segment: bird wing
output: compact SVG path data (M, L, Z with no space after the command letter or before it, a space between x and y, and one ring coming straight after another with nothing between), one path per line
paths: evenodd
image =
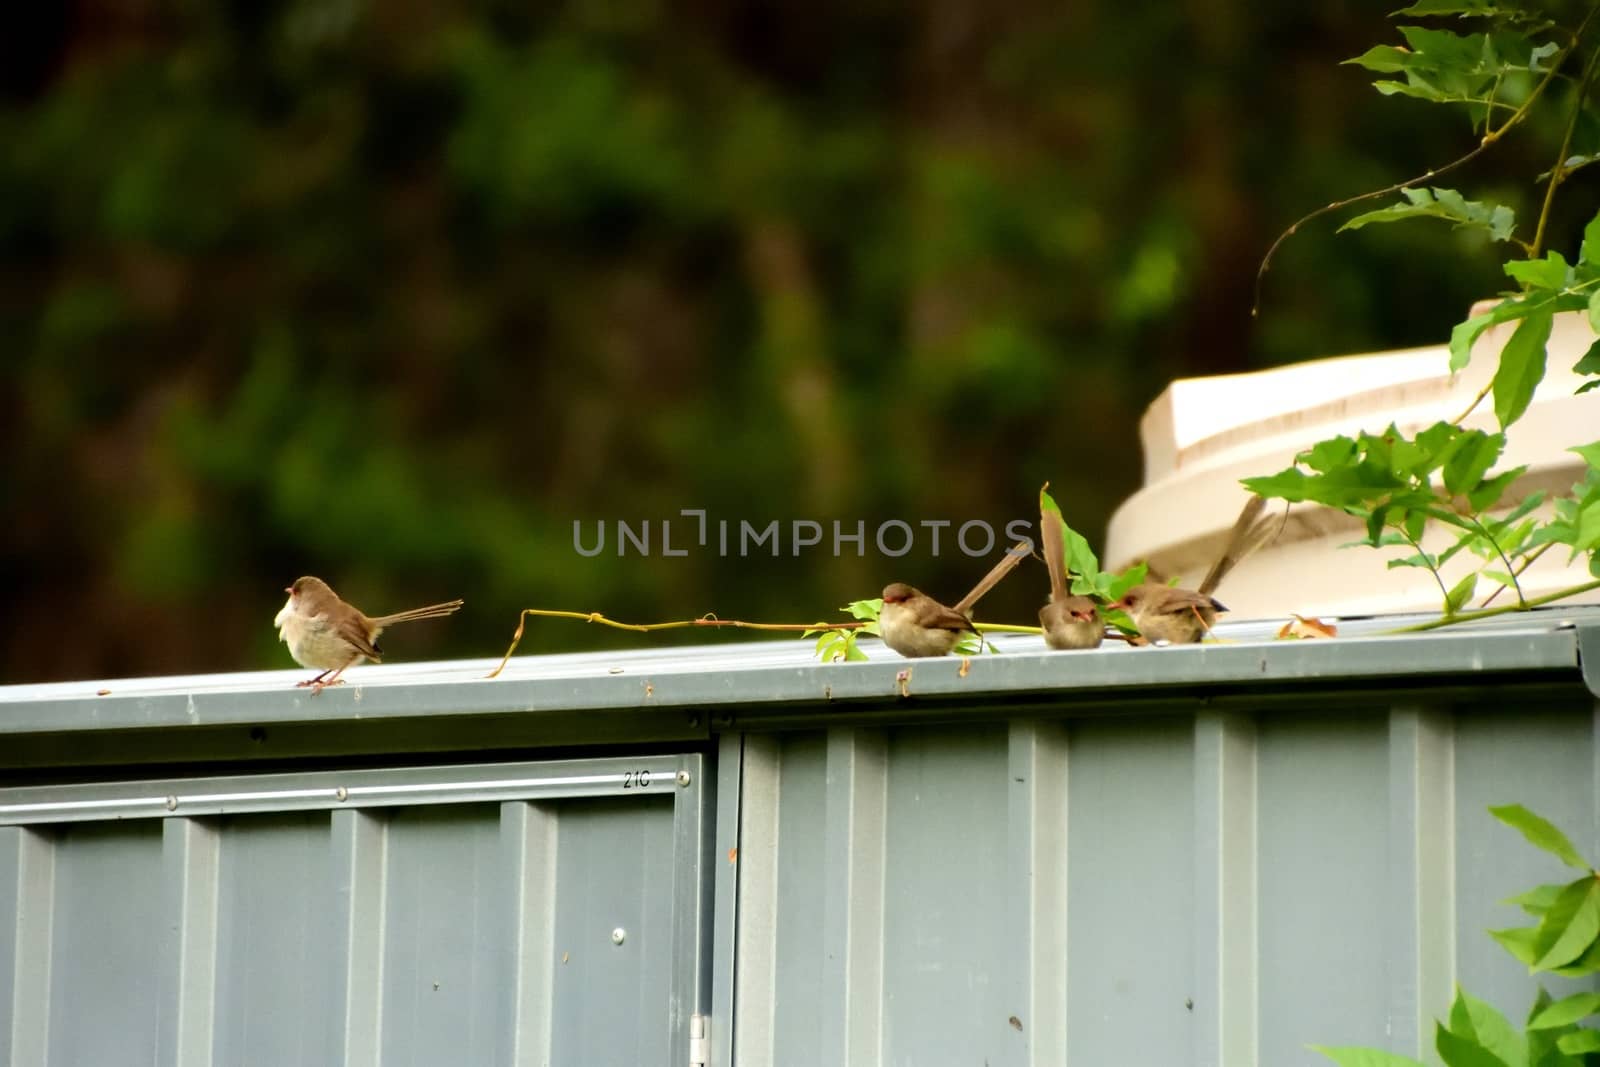
M365 656L374 661L380 661L382 654L360 619L352 614L336 624L336 633Z
M927 628L947 630L960 632L965 631L977 632L972 620L965 615L928 598L930 605L918 622Z
M1208 594L1177 587L1168 587L1165 592L1154 598L1151 607L1159 614L1177 614L1186 613L1197 609L1217 611L1226 611L1225 607Z

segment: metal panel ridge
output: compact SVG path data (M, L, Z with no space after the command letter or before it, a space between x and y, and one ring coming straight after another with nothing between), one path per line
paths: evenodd
M568 711L672 709L893 699L903 697L991 698L1023 693L1252 686L1314 681L1424 679L1492 674L1565 673L1580 679L1579 633L1592 649L1599 644L1600 620L1579 626L1559 615L1495 626L1466 627L1397 636L1344 636L1329 640L1240 640L1151 650L1110 647L1091 652L1049 652L1033 637L997 640L999 655L909 661L870 644L873 658L866 663L822 664L810 657L809 644L767 642L575 656L527 657L496 680L483 678L491 661L363 668L350 684L315 695L286 684L287 672L0 687L0 734L468 716ZM1598 648L1588 666L1591 689L1596 686Z

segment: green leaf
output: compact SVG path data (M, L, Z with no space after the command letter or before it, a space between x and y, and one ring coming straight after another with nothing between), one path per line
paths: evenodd
M1529 1064L1533 1067L1582 1067L1581 1061L1565 1056L1556 1047L1557 1039L1570 1028L1534 1029L1530 1027L1525 1028L1528 1047ZM1551 1005L1552 999L1547 990L1540 986L1527 1015L1529 1023Z
M1425 528L1427 515L1420 510L1407 515L1404 525L1406 534L1413 542L1420 543Z
M1545 915L1540 925L1538 944L1543 953L1533 966L1538 971L1570 963L1586 952L1600 933L1600 882L1593 875L1578 880L1566 887Z
M1575 373L1587 375L1600 375L1600 339L1590 346L1585 355L1572 367ZM1600 289L1596 289L1595 297L1600 297ZM1600 326L1596 326L1596 330L1600 333ZM1591 322L1593 322L1593 314L1591 310Z
M1506 490L1527 471L1527 465L1522 465L1503 472L1488 480L1481 483L1467 494L1468 501L1474 511L1482 512L1494 506Z
M1560 252L1550 251L1544 259L1514 260L1504 264L1504 272L1527 287L1558 290L1566 288L1571 282L1571 268Z
M1367 538L1367 543L1375 547L1381 547L1384 540L1383 528L1390 509L1386 506L1379 506L1369 513L1366 520ZM1396 540L1401 540L1397 536Z
M1559 165L1564 179L1568 177L1575 171L1588 166L1600 160L1600 155L1592 153L1580 153L1568 157ZM1541 172L1535 180L1539 185L1547 182L1555 168Z
M816 647L816 653L819 659L824 662L835 662L842 658L844 641L837 630L825 634L819 638Z
M1464 548L1471 548L1480 554L1484 552L1484 540L1481 534L1475 530L1470 529L1460 533L1456 540L1442 553L1437 556L1437 565L1442 566L1455 556Z
M817 656L824 662L856 662L865 661L869 658L859 647L857 640L862 633L868 632L867 628L850 631L831 631L824 633L817 643Z
M1060 522L1065 548L1066 567L1069 573L1092 584L1100 573L1099 561L1085 538L1070 527L1062 517L1059 507L1045 489L1041 488L1040 493L1041 512L1051 514Z
M1242 479L1240 483L1255 494L1271 499L1275 498L1295 502L1306 500L1310 480L1304 472L1296 468L1288 468L1274 475Z
M1520 519L1539 506L1544 500L1547 494L1543 489L1528 494L1518 503L1514 509L1501 520L1502 524L1508 525ZM1526 468L1518 468L1519 471Z
M1141 562L1130 568L1114 579L1108 586L1106 592L1107 599L1114 602L1119 600L1128 590L1145 581L1148 574L1148 563Z
M1419 0L1410 6L1393 12L1394 16L1410 15L1415 16L1433 16L1458 15L1463 17L1495 14L1496 10L1488 0Z
M1041 511L1051 513L1058 518L1061 518L1061 512L1059 507L1044 487L1041 487L1039 494Z
M1450 1030L1454 1035L1480 1046L1509 1067L1524 1067L1527 1061L1527 1045L1524 1038L1497 1009L1458 988L1450 1014Z
M1600 992L1586 992L1569 996L1546 1007L1527 1023L1529 1029L1547 1029L1572 1024L1600 1010Z
M1113 627L1123 634L1135 636L1139 635L1139 631L1131 617L1121 610L1104 605L1097 605L1097 609L1104 622Z
M1372 547L1379 548L1406 545L1410 543L1400 534L1392 532L1386 532L1375 542L1369 539L1341 543L1338 547L1342 548L1357 547Z
M1587 316L1590 326L1595 332L1600 333L1600 288L1596 288L1590 296L1587 311ZM1580 361L1580 365L1595 355L1597 348L1600 348L1600 342L1596 342L1589 350L1585 357ZM1578 373L1590 373L1586 369Z
M1461 1036L1440 1025L1436 1031L1435 1046L1441 1058L1448 1067L1514 1067L1471 1038Z
M1546 345L1551 332L1552 317L1548 309L1532 313L1523 319L1502 351L1499 365L1494 378L1493 387L1496 416L1503 430L1521 417L1531 402L1535 389L1544 376L1546 359Z
M1583 1055L1600 1051L1600 1031L1589 1029L1581 1029L1558 1038L1557 1045L1561 1051L1570 1055Z
M1341 435L1318 442L1309 449L1296 455L1296 464L1302 464L1319 473L1325 473L1348 466L1357 457L1357 445L1353 439Z
M1517 906L1527 913L1536 917L1543 916L1566 886L1557 884L1545 884L1523 893L1506 899L1500 902Z
M1401 82L1390 80L1382 80L1374 82L1374 88L1384 96L1402 95L1439 103L1459 102L1455 97L1429 84L1413 72L1406 72L1413 80L1409 82Z
M1600 440L1585 445L1575 446L1568 449L1583 458L1588 466L1600 470Z
M1505 445L1504 434L1488 434L1481 431L1471 431L1461 435L1444 467L1443 476L1445 487L1451 494L1464 494L1476 487L1486 473L1500 457Z
M1579 259L1580 263L1587 265L1600 266L1600 212L1588 222L1584 230ZM1573 161L1569 160L1567 165L1571 166Z
M1596 940L1585 953L1571 963L1562 966L1550 968L1549 973L1565 977L1584 977L1600 971L1600 940Z
M1420 1061L1383 1050L1370 1048L1345 1046L1339 1047L1308 1045L1308 1048L1321 1054L1343 1067L1423 1067Z
M1542 984L1537 986L1537 993L1533 1003L1530 1008L1527 1019L1529 1023L1554 1001ZM1536 1036L1548 1037L1550 1035L1536 1035L1529 1032L1530 1044ZM1530 1026L1525 1026L1525 1030L1531 1030Z
M1451 355L1449 369L1453 374L1466 367L1470 361L1472 347L1483 332L1493 325L1522 317L1529 309L1529 303L1519 299L1507 299L1485 313L1467 319L1453 327L1449 347Z
M1359 229L1371 223L1389 222L1418 217L1433 217L1454 223L1457 228L1470 228L1482 230L1494 241L1506 241L1512 238L1515 226L1515 214L1510 207L1465 200L1459 192L1449 189L1408 189L1400 190L1407 202L1371 211L1350 219L1339 228L1339 232ZM1374 48L1367 55L1382 63L1390 63L1390 58ZM1384 70L1384 66L1369 66L1369 69ZM1413 91L1419 87L1409 86Z
M1471 317L1453 327L1449 347L1451 355L1448 367L1452 374L1465 368L1470 361L1472 347L1483 332L1498 321L1492 312Z
M882 605L882 598L871 599L851 602L839 610L849 613L854 619L876 621L881 613Z
M1475 594L1478 575L1474 572L1469 574L1452 586L1447 595L1446 602L1446 615L1452 615L1462 610Z
M1490 936L1503 946L1510 955L1528 967L1532 968L1539 955L1537 948L1538 927L1523 927L1489 931Z
M1562 832L1550 822L1519 804L1489 807L1490 814L1505 824L1521 833L1529 843L1540 849L1551 853L1567 865L1586 872L1592 870Z
M1357 65L1379 73L1396 73L1404 71L1412 60L1412 54L1404 49L1387 45L1379 45L1371 48L1360 56L1342 62L1346 65Z
M1600 546L1600 498L1583 504L1578 512L1575 532L1572 544L1574 558L1581 553L1591 551Z

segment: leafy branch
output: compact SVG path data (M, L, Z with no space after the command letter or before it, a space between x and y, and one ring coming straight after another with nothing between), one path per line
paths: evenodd
M1580 873L1570 883L1541 885L1503 902L1517 906L1536 921L1534 925L1489 931L1490 936L1533 974L1542 972L1564 977L1585 977L1600 972L1600 875L1557 827L1520 805L1490 807L1489 811L1504 824L1518 831L1527 842ZM1441 1060L1452 1067L1581 1067L1589 1055L1600 1051L1600 1030L1579 1024L1600 1013L1600 993L1582 990L1556 1001L1541 985L1523 1027L1519 1031L1498 1009L1458 988L1447 1019L1436 1023L1435 1046ZM1343 1067L1423 1067L1414 1059L1377 1048L1309 1046Z
M527 621L530 616L576 620L634 632L649 632L689 628L732 628L770 631L814 633L819 630L842 631L860 629L864 623L811 623L803 624L750 622L739 620L725 620L709 615L693 619L643 624L628 623L612 620L601 613L529 608L522 611L510 645L498 666L485 677L493 679L501 673L523 638Z
M1385 432L1325 440L1298 454L1290 469L1243 483L1262 496L1323 504L1364 520L1366 536L1356 544L1376 548L1407 546L1411 552L1387 565L1427 569L1443 595L1442 617L1417 629L1532 607L1594 588L1589 582L1530 600L1520 582L1528 567L1557 542L1571 548L1570 562L1587 553L1590 572L1600 577L1600 444L1575 448L1588 464L1585 480L1553 503L1553 519L1532 514L1546 501L1544 493L1530 493L1496 518L1503 496L1526 468L1490 473L1506 447L1505 432L1525 415L1546 372L1555 315L1581 311L1600 335L1600 213L1587 224L1574 262L1546 246L1556 191L1572 172L1600 158L1600 144L1574 148L1579 131L1600 127L1590 96L1600 72L1600 49L1586 39L1600 5L1589 5L1577 26L1567 30L1530 4L1507 0L1420 0L1396 15L1416 17L1454 16L1486 22L1483 31L1465 34L1418 26L1400 26L1405 45L1379 45L1349 62L1390 77L1374 83L1379 92L1466 107L1481 143L1460 158L1417 179L1331 204L1299 220L1272 244L1258 270L1256 290L1281 243L1311 218L1396 191L1402 201L1347 220L1341 230L1414 218L1437 218L1520 248L1524 257L1504 263L1504 272L1519 288L1490 309L1455 326L1449 342L1449 371L1464 370L1480 337L1494 325L1515 324L1489 380L1460 414L1408 437L1392 424ZM1513 209L1424 183L1475 158L1528 118L1556 79L1572 87L1556 164L1538 177L1546 188L1531 240L1518 237ZM1484 580L1494 586L1483 607L1508 588L1517 600L1512 606L1469 614L1466 609ZM1591 377L1577 392L1600 387L1599 339L1572 368ZM1490 396L1499 434L1461 426ZM1451 584L1442 569L1464 550L1483 562ZM1454 539L1436 554L1424 549L1424 533L1431 525L1447 528ZM1503 96L1535 79L1515 109ZM1582 56L1581 74L1564 75L1574 56Z
M1577 49L1596 11L1592 6L1564 46L1546 42L1537 46L1513 29L1494 34L1461 35L1416 27L1401 28L1409 47L1379 46L1348 62L1382 73L1404 73L1407 81L1381 80L1374 84L1384 95L1402 94L1436 102L1465 104L1484 131L1477 145L1458 158L1412 178L1324 205L1297 219L1275 239L1263 257L1255 279L1252 318L1259 314L1263 281L1279 248L1305 225L1321 217L1369 201L1400 192L1409 202L1350 221L1342 229L1427 214L1487 230L1494 240L1512 240L1510 208L1497 209L1471 205L1451 190L1417 190L1421 186L1458 169L1485 153L1530 116L1570 54ZM1524 24L1550 29L1519 8L1500 8L1491 3L1431 3L1424 0L1400 11L1396 15L1485 17L1507 27ZM1541 78L1498 127L1489 125L1493 111L1510 106L1497 99L1510 72L1534 73L1545 62ZM1539 237L1523 246L1530 256L1538 255ZM1537 232L1541 237L1549 210L1548 201ZM1560 174L1566 158L1567 145L1555 170ZM1427 194L1425 206L1416 193ZM1582 91L1575 107L1582 108Z

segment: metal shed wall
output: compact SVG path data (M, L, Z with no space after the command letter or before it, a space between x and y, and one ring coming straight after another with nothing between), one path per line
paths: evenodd
M984 660L818 666L789 646L531 658L490 684L478 664L375 670L313 702L274 674L111 684L108 699L80 686L0 689L0 1047L16 1067L74 1064L656 1064L775 1065L1314 1064L1306 1043L1371 1044L1431 1060L1432 1025L1457 981L1515 1016L1527 1008L1534 984L1483 932L1523 921L1499 900L1563 871L1486 813L1488 805L1519 801L1565 827L1591 858L1600 854L1600 628L1552 620L1457 635L1044 655L1017 639Z
M1487 815L1487 805L1521 801L1576 832L1592 856L1596 850L1596 709L1583 704L1500 707L1356 706L1305 713L1289 705L1238 712L978 724L750 735L744 739L736 1035L739 1064L1316 1064L1305 1044L1368 1044L1426 1058L1458 975L1475 993L1520 1016L1531 1002L1531 980L1484 932L1524 921L1499 900L1541 881L1567 881L1562 867Z

